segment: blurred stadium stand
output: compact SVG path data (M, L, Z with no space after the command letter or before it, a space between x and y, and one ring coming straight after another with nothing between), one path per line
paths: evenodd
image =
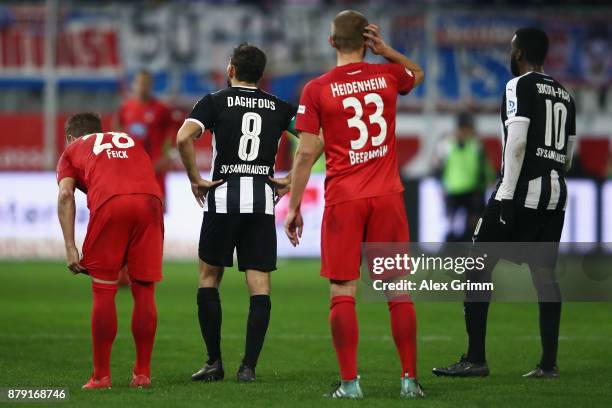
M426 69L426 82L407 97L400 98L397 126L399 157L404 177L415 180L431 174L431 153L438 139L453 131L455 114L460 110L475 113L476 126L492 164L499 168L501 149L499 130L499 103L509 72L509 41L518 26L537 25L548 31L552 44L545 70L570 88L578 106L579 160L572 174L601 182L610 176L612 126L612 5L607 1L435 1L336 1L308 0L262 1L68 1L48 0L44 2L3 1L0 8L0 173L53 169L64 143L63 120L72 112L87 110L102 113L107 131L134 72L145 67L155 75L155 93L176 110L177 121L204 94L225 86L225 69L231 49L244 40L262 46L270 60L262 87L285 99L297 103L303 83L334 65L334 54L327 42L330 20L340 9L355 8L365 13L372 22L377 22L391 45L417 59ZM198 142L198 163L204 170L210 166L210 137ZM291 162L288 143L282 142L278 169L288 169ZM598 186L593 201L608 191L612 200L612 186L601 193ZM604 239L605 227L598 228L594 240ZM0 201L0 228L7 212ZM601 225L601 218L612 220L612 212L593 221ZM409 205L415 205L416 186Z
M393 46L417 58L427 70L427 82L408 97L400 99L399 137L401 157L406 174L422 175L428 172L427 159L433 140L450 130L451 112L466 109L478 114L480 132L487 140L492 161L497 163L498 127L494 115L498 112L500 95L509 76L508 63L509 40L517 26L536 25L544 27L550 35L552 45L546 71L571 87L580 111L581 151L596 152L598 157L581 166L587 174L599 177L607 175L608 160L601 149L611 137L612 97L610 87L612 75L612 7L605 10L579 2L564 2L582 6L560 6L558 2L529 1L515 2L496 1L494 8L478 6L488 2L468 1L464 2L434 1L410 2L410 7L399 5L406 2L375 2L292 0L288 1L94 2L60 1L57 8L55 64L52 70L45 60L46 17L50 15L43 2L14 2L0 7L0 126L11 131L2 133L0 145L0 170L52 168L56 158L55 151L44 162L45 130L43 116L45 108L58 113L57 143L46 145L56 151L63 141L59 125L67 113L87 109L110 115L115 111L132 73L145 67L155 73L156 93L180 111L187 110L200 96L225 85L224 72L229 51L239 42L248 41L261 45L269 55L269 69L262 87L288 100L296 102L304 82L333 65L334 55L327 43L330 17L342 7L357 7L382 26L383 32ZM45 86L56 87L57 97L46 107L44 95ZM546 6L553 3L543 12L523 5Z

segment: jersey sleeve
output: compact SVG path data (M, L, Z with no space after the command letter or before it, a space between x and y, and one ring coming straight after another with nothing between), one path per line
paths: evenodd
M505 97L505 110L507 118L505 122L506 128L511 122L521 121L530 122L533 115L533 102L532 104L533 94L530 90L529 82L524 79L518 77L509 81L506 86Z
M297 136L297 132L295 128L297 109L293 104L288 104L288 114L287 112L288 123L286 129L288 132L296 136Z
M413 89L415 82L415 76L410 70L399 64L390 63L392 64L386 64L388 72L395 78L397 85L399 95L404 95L408 93Z
M568 118L568 136L571 137L576 137L576 114L575 103L573 98L571 98L571 105L570 114Z
M57 181L58 183L63 179L68 177L78 179L78 171L73 165L69 155L65 150L58 162L56 172L57 170Z
M320 127L320 116L319 87L316 83L312 82L307 83L302 92L299 105L297 111L295 126L295 130L298 132L306 132L317 135L319 134Z
M212 129L214 126L214 112L213 99L210 93L196 103L193 108L191 112L186 119L186 121L194 122L200 126L202 133L199 135L203 134L206 129Z

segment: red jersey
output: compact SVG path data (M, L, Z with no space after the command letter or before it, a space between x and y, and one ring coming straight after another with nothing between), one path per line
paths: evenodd
M141 142L154 163L163 158L163 147L169 135L172 123L172 117L170 109L166 107L163 103L153 98L145 102L133 98L125 101L121 106L119 112L119 122L125 131L131 136L137 139Z
M359 62L337 67L306 84L302 93L296 119L296 130L316 134L322 129L326 161L325 206L361 198L380 196L403 191L396 154L395 122L397 95L407 93L414 87L415 77L411 72L398 64L374 64Z
M62 154L57 165L57 181L69 177L76 179L78 188L87 195L87 204L90 212L94 212L110 198L117 195L132 194L149 194L157 197L162 200L161 192L156 180L151 160L142 145L126 134L111 132L109 133L97 133L84 136L71 143Z

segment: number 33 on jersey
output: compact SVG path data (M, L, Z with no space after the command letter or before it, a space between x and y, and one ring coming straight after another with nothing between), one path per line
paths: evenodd
M295 126L297 130L319 135L319 129L323 129L323 135L326 159L326 206L349 200L383 195L404 191L400 180L396 154L395 125L397 94L407 94L413 87L415 82L414 74L397 64L372 64L361 62L340 66L309 82L303 90Z

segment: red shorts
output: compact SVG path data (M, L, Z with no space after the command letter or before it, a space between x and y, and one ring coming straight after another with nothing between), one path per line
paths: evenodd
M387 195L353 200L325 207L322 224L321 249L322 263L321 276L333 280L345 281L359 279L362 256L362 242L409 242L409 230L402 192Z
M147 194L115 195L102 205L90 218L87 232L83 248L83 257L82 264L91 276L98 279L112 281L117 280L120 269L127 264L130 279L150 282L162 280L163 237L164 233L163 214L162 204L157 197Z

